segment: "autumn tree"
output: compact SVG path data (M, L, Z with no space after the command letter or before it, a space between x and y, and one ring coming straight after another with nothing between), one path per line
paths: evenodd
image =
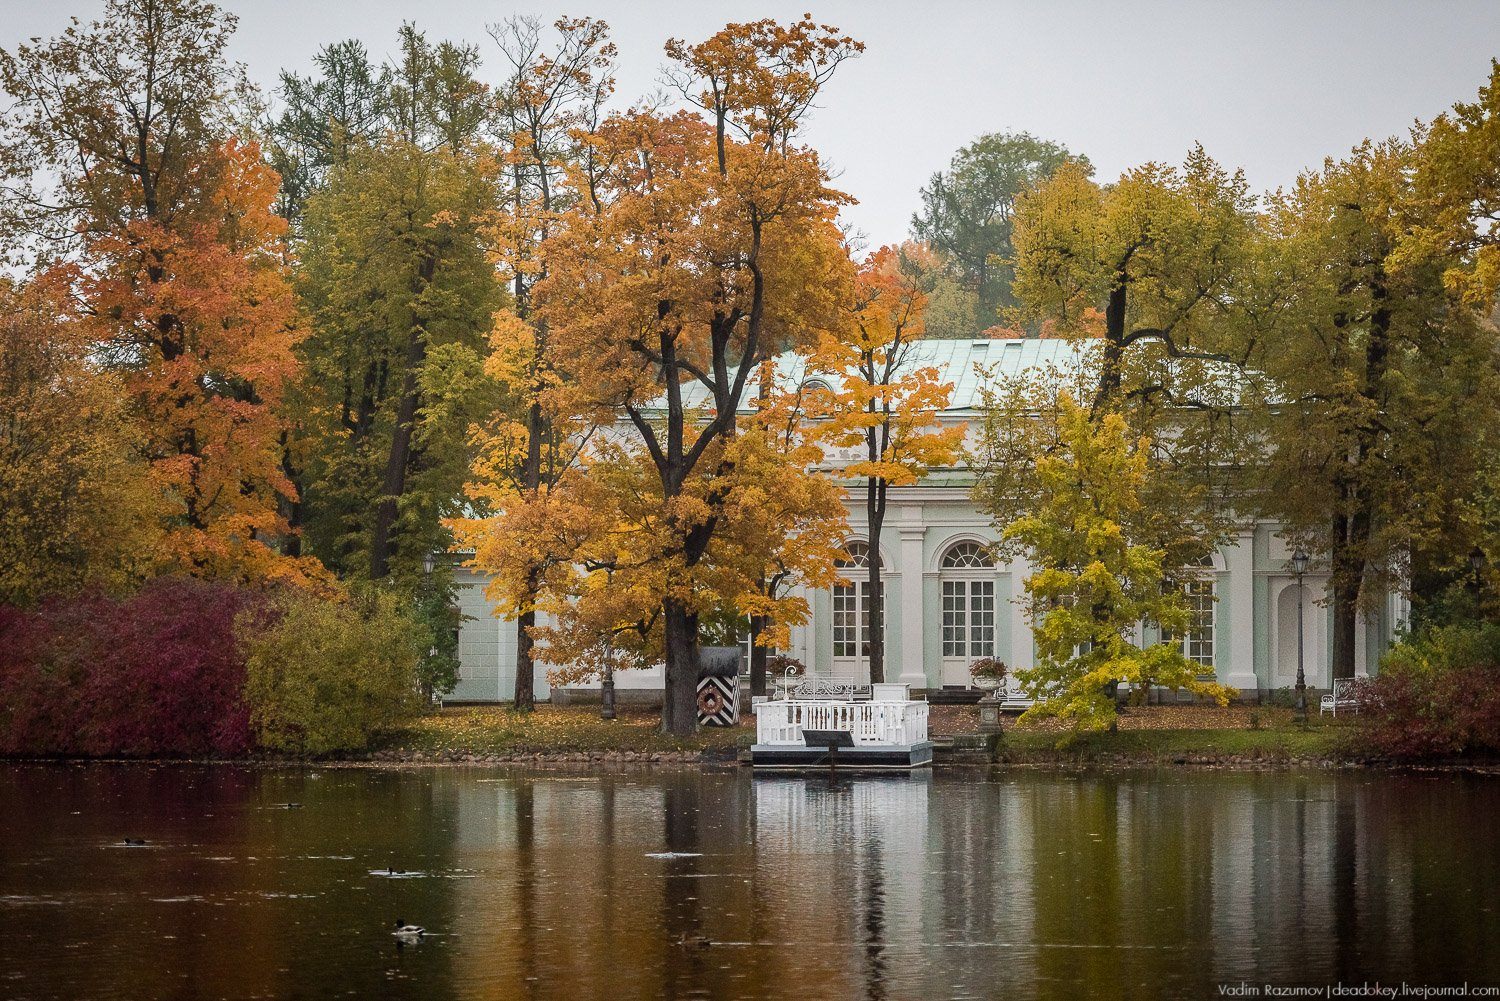
M549 44L539 20L517 17L489 28L506 61L508 76L495 94L504 206L493 218L495 253L512 295L511 313L496 322L490 364L492 376L505 387L505 401L478 430L485 479L471 487L471 498L485 501L487 510L498 512L541 503L541 494L554 486L570 467L588 433L567 415L559 416L544 404L544 393L562 376L552 368L548 350L548 320L535 307L533 288L550 272L545 250L561 216L591 198L598 167L589 137L596 128L613 89L614 48L603 21L564 18L554 23L555 41ZM533 630L545 556L521 573L513 601L500 600L513 608L518 647L513 705L524 712L534 704ZM491 538L497 526L486 526L485 535ZM511 553L534 552L525 545Z
M1500 62L1492 61L1489 76L1473 101L1460 102L1432 122L1417 150L1418 162L1414 185L1416 196L1428 209L1408 233L1398 256L1402 259L1435 254L1444 261L1443 283L1456 298L1454 307L1486 314L1489 321L1496 322L1496 299L1500 284L1500 234L1494 225L1500 217ZM1471 606L1477 597L1476 613L1494 609L1500 600L1500 467L1490 461L1479 471L1478 484L1443 516L1451 530L1415 556L1411 574L1415 618L1431 619L1446 594L1461 593ZM1466 438L1466 454L1493 455L1500 446L1500 413L1476 414ZM1480 570L1474 571L1464 554L1480 554ZM1500 393L1490 389L1490 398L1500 408Z
M90 362L91 338L82 324L59 318L67 312L55 296L62 290L0 282L0 509L0 603L24 605L50 594L67 593L88 585L112 589L134 582L151 571L159 541L158 500L143 453L140 423L131 413L122 378Z
M663 584L660 597L666 679L665 728L678 734L694 731L698 620L708 593L704 586L705 558L723 522L731 452L748 380L761 362L833 323L834 299L846 260L833 217L845 197L832 190L815 152L798 142L799 126L825 80L859 44L809 20L784 26L764 21L730 26L702 44L669 43L674 83L694 109L667 114L639 110L604 121L590 140L608 168L548 244L549 273L534 289L538 309L549 325L548 356L569 378L555 395L576 412L592 408L606 424L618 417L627 422L625 446L652 471L659 505L653 531L633 537L631 563Z
M826 459L817 419L812 412L817 394L794 366L782 378L776 360L762 362L757 379L755 408L735 439L730 463L736 483L726 498L724 537L719 548L731 551L728 560L742 567L743 581L732 606L740 621L749 620L751 694L766 694L768 650L790 642L789 628L807 623L810 611L800 591L828 589L839 581L835 566L841 557L848 524L841 490L834 479L820 471Z
M66 283L78 321L90 333L94 354L122 374L162 499L163 561L199 574L241 578L301 578L318 572L310 563L281 559L275 547L287 530L278 502L294 492L280 466L278 406L294 368L294 307L281 243L286 224L273 211L279 179L262 161L256 145L237 138L234 92L245 84L224 53L235 19L202 0L110 0L100 20L0 54L0 83L15 102L3 122L0 165L5 177L4 221L16 249L45 281Z
M498 194L498 166L480 141L489 98L473 76L478 56L472 48L430 41L408 26L402 29L400 57L377 75L385 89L375 104L386 111L375 136L350 140L306 204L298 246L302 264L297 287L312 328L301 350L307 373L296 448L308 497L302 515L309 549L341 574L381 579L392 574L413 587L427 554L451 544L441 519L455 513L470 459L468 426L489 410L497 393L483 372L492 315L505 300L489 258L488 219Z
M1025 553L1035 570L1025 583L1025 607L1034 631L1037 654L1036 666L1017 670L1018 679L1036 702L1024 715L1028 718L1055 717L1069 721L1075 733L1111 727L1116 716L1115 683L1129 683L1134 699L1142 700L1154 684L1183 689L1227 703L1230 690L1197 679L1197 666L1185 657L1179 643L1161 642L1142 647L1134 639L1139 624L1156 625L1166 632L1186 630L1190 617L1179 590L1167 585L1166 551L1144 543L1127 531L1131 513L1142 504L1141 488L1149 478L1149 439L1132 439L1123 417L1115 412L1096 419L1065 392L1058 397L1060 448L1037 460L1037 493L1030 511L1005 526L1001 541Z
M1093 385L1069 387L1096 418L1120 412L1133 433L1153 440L1152 470L1142 511L1157 522L1154 545L1169 550L1169 561L1187 561L1225 535L1234 520L1235 475L1253 446L1241 416L1256 397L1243 369L1266 319L1246 303L1261 301L1246 290L1267 285L1267 303L1276 301L1259 268L1264 252L1246 182L1194 148L1180 169L1151 163L1127 172L1111 187L1094 183L1085 165L1066 163L1046 182L1019 197L1015 226L1017 325L1046 323L1054 334L1077 342L1076 368L1088 372ZM1037 456L1004 450L985 456L984 501L1002 525L1025 509ZM1016 403L1011 387L998 387ZM1057 440L1055 427L1042 437Z
M1484 281L1482 267L1459 240L1427 238L1443 227L1440 203L1419 189L1422 131L1412 141L1364 142L1342 161L1329 161L1271 200L1267 223L1275 237L1277 283L1298 290L1279 310L1274 335L1260 340L1252 362L1271 379L1273 398L1264 435L1268 462L1263 504L1306 549L1327 559L1333 620L1333 677L1352 677L1356 667L1359 610L1438 566L1463 571L1481 519L1473 501L1492 458L1484 453L1485 428L1495 425L1497 339L1485 296L1474 299L1469 281Z
M1017 199L1028 190L1049 178L1063 163L1073 161L1085 174L1091 170L1085 157L1074 157L1063 145L1024 133L997 133L982 135L955 153L946 170L935 172L921 191L922 208L912 216L912 235L937 253L941 270L932 290L934 312L944 314L941 326L928 322L930 336L971 337L996 323L1001 310L1018 305L1010 287L1014 276L1012 236Z
M921 272L910 256L922 253L919 248L900 249L886 246L871 254L859 267L848 307L848 327L824 338L812 363L816 371L830 374L839 385L822 394L817 410L828 419L819 436L832 445L854 449L861 457L838 467L840 477L863 480L866 522L872 554L868 567L870 648L869 665L871 683L884 683L884 608L881 561L878 556L890 487L914 484L931 468L955 464L961 452L966 425L941 423L954 386L943 381L936 366L922 364L920 348L926 299Z

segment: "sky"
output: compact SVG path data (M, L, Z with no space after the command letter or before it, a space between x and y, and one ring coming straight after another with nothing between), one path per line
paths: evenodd
M1178 162L1195 141L1225 166L1243 168L1253 189L1266 190L1292 183L1300 171L1343 153L1366 137L1388 137L1475 95L1500 51L1500 0L1179 0L1032 0L833 1L683 2L432 0L219 0L240 19L230 52L269 91L283 68L306 73L320 45L356 36L378 57L392 54L398 25L412 20L432 38L474 41L498 80L498 55L484 27L514 14L594 16L609 22L620 51L618 78L622 104L657 89L665 39L702 40L729 21L796 18L805 11L866 43L865 54L841 67L825 91L805 133L858 204L846 210L846 219L872 246L904 239L923 184L962 146L985 132L1028 131L1089 155L1103 181L1147 160ZM0 0L0 48L61 31L71 15L87 20L102 10L102 0Z

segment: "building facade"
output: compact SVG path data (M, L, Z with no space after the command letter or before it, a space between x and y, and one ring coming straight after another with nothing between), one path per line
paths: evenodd
M1017 669L1034 664L1035 643L1020 600L1030 568L1024 559L997 563L988 549L998 538L997 529L970 499L971 476L963 469L935 471L917 485L890 488L888 509L880 540L869 538L861 490L848 496L849 534L844 563L849 584L806 594L812 613L809 623L792 629L788 653L817 674L867 682L870 635L868 561L878 555L884 570L886 679L908 683L914 691L968 686L970 663L990 655ZM1178 639L1187 655L1221 683L1254 698L1294 685L1297 671L1299 604L1302 621L1301 649L1308 686L1326 689L1331 675L1332 610L1325 599L1327 576L1315 564L1304 576L1301 590L1290 567L1291 553L1275 522L1247 517L1225 544L1204 559L1186 593L1195 626ZM1079 347L1065 340L924 341L918 363L937 366L955 388L944 422L978 424L981 380L1080 364ZM450 698L465 701L505 701L512 697L515 673L515 626L497 619L484 594L485 577L468 569L459 572L460 607L466 618L460 631L461 680ZM1355 655L1357 676L1369 675L1407 614L1403 599L1393 594L1377 611L1361 616ZM624 672L616 678L620 689L661 689L660 669ZM1141 626L1137 638L1148 643L1162 639L1151 626ZM551 695L542 671L538 671L537 698Z

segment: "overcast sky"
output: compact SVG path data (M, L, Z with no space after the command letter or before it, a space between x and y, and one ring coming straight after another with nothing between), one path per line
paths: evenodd
M1500 1L1418 0L1123 2L1116 0L865 2L621 2L610 0L507 4L485 0L220 0L241 18L231 53L268 89L283 67L306 72L319 45L354 36L379 56L390 54L398 24L412 19L432 37L474 41L492 64L497 60L483 26L516 13L590 15L608 20L620 50L619 91L623 101L655 89L665 38L702 39L728 21L795 18L805 10L867 43L865 55L841 68L826 91L807 134L858 201L847 218L875 244L903 239L922 184L956 149L985 131L1029 131L1088 154L1105 180L1146 159L1177 161L1195 140L1226 165L1243 167L1256 189L1273 188L1368 136L1390 136L1475 94L1500 50ZM102 9L102 0L0 0L0 46L59 32L71 14L87 19Z

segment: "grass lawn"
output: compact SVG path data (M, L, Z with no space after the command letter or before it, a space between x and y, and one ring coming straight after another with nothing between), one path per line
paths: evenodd
M710 751L727 752L753 739L753 717L739 727L730 729L705 728L692 738L680 739L661 733L659 712L622 708L616 721L601 720L597 706L555 707L541 704L532 713L518 713L507 707L448 707L420 718L408 729L391 735L376 750L404 756L418 754L442 758L463 755L516 757L534 754L609 753L655 754Z
M1351 724L1314 716L1305 730L1295 725L1290 710L1266 707L1182 705L1129 708L1121 715L1118 732L1087 735L1059 748L1065 734L1056 725L1018 725L1013 716L1007 719L999 761L1024 764L1159 763L1226 761L1276 761L1339 758ZM705 728L692 738L680 739L662 734L657 710L622 709L615 721L600 720L597 706L540 707L526 715L502 706L451 707L423 716L406 729L390 735L373 750L376 758L447 760L593 755L638 759L642 757L695 758L702 752L724 757L753 742L754 718L746 714L737 728ZM974 733L978 718L971 706L933 706L929 730L936 737Z
M1312 713L1305 728L1296 724L1292 710L1267 706L1156 705L1123 709L1116 733L1094 733L1067 741L1065 729L1052 722L1019 726L1012 719L1004 734L1001 759L1013 762L1076 762L1122 760L1156 763L1223 761L1271 761L1348 758L1348 741L1357 722L1346 718L1337 720Z
M1017 763L1076 762L1123 760L1156 763L1200 763L1206 760L1229 761L1270 761L1300 759L1341 759L1348 727L1311 725L1305 730L1292 726L1256 730L1198 729L1139 729L1086 735L1059 747L1060 734L1019 727L1005 733L999 760Z

